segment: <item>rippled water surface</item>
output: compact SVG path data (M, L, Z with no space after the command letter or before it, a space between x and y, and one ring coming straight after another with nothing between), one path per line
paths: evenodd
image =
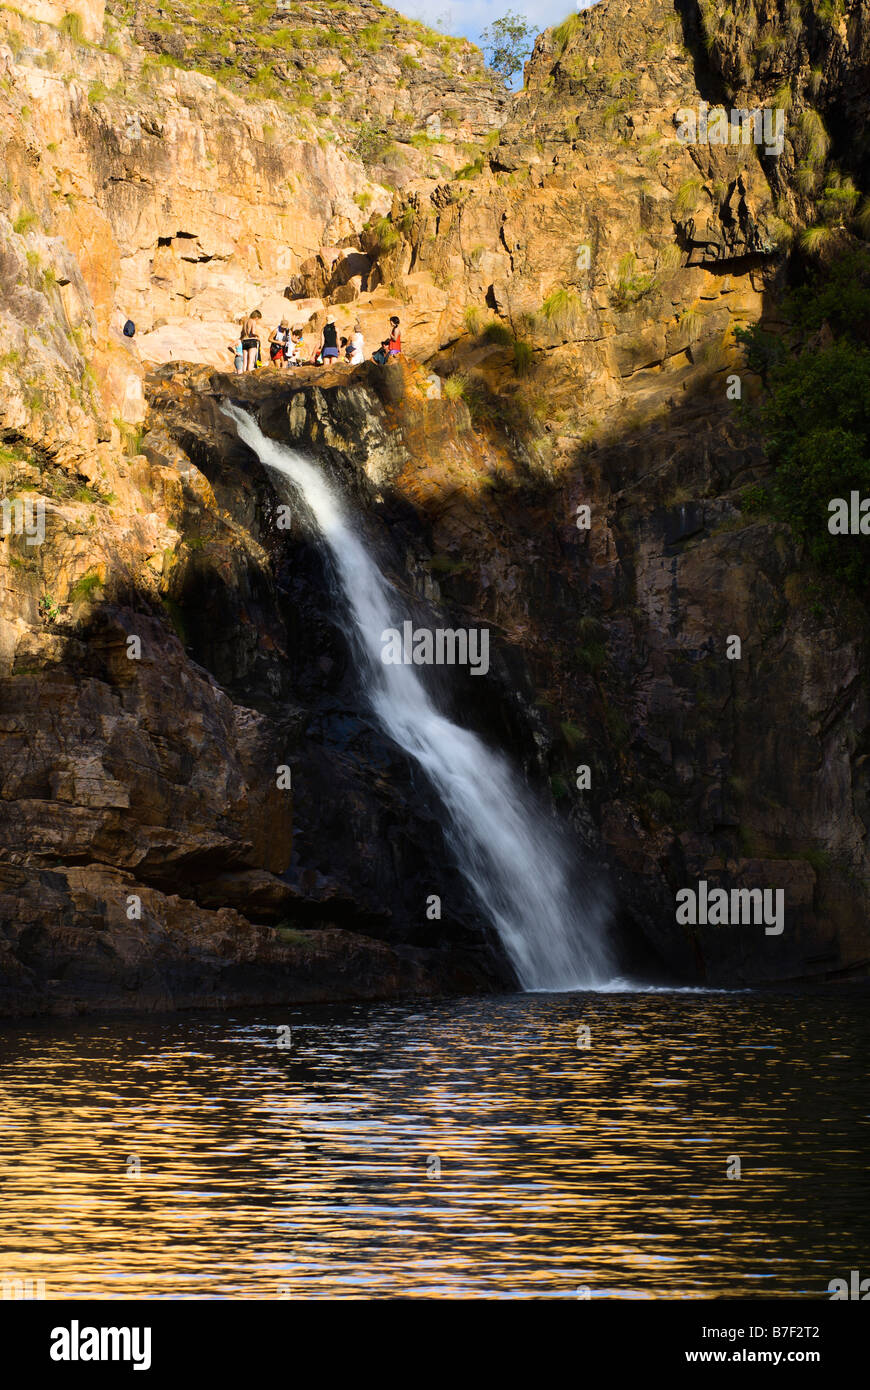
M527 996L75 1022L37 1022L0 1028L0 1278L44 1279L50 1297L318 1297L400 1296L575 1297L586 1286L593 1297L819 1296L831 1278L870 1264L868 1181L867 995L846 989L808 996L680 993ZM727 1178L731 1155L741 1160L741 1178ZM278 1047L281 1025L291 1028L290 1048ZM577 1047L580 1026L590 1029L590 1047Z

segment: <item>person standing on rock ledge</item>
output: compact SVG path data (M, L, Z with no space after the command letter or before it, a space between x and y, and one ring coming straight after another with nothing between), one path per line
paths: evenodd
M348 354L348 361L351 366L361 365L365 360L365 344L361 325L358 320L354 326L353 334L350 343Z
M228 349L234 356L234 369L237 375L243 373L244 369L245 356L241 336L234 345L228 345Z
M339 357L338 333L336 329L334 316L329 315L322 331L321 342L316 359L320 364L327 365Z
M243 367L245 372L253 371L257 366L260 344L256 320L249 315L242 324L242 336L241 340L244 360Z
M277 328L269 335L270 351L270 357L273 364L282 367L286 367L288 355L290 335L289 321L284 317Z
M391 358L395 358L400 354L402 349L400 329L400 319L396 316L391 316L390 321L391 327L389 337L381 343L380 347L373 355L373 360L380 365L385 365Z
M287 361L289 366L297 366L304 365L304 350L303 335L301 327L295 327L291 330L290 341L287 354Z

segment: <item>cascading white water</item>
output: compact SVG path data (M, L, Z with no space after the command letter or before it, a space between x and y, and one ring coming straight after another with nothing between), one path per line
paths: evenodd
M605 940L608 905L599 887L589 885L579 901L572 887L566 848L552 824L534 804L504 758L486 746L480 738L439 713L422 682L419 667L382 662L382 633L403 626L399 594L382 575L347 517L341 501L317 468L297 452L265 437L252 417L229 403L223 408L236 424L240 438L254 450L263 464L296 487L307 505L329 551L357 653L365 692L382 727L424 770L442 800L448 819L445 829L459 866L482 908L496 928L523 987L528 990L566 990L601 987L615 974Z

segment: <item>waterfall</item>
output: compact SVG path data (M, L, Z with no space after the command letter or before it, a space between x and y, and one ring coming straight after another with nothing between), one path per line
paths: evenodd
M264 436L251 416L229 403L223 407L261 463L299 491L329 551L344 622L356 652L363 688L378 722L393 741L422 768L441 799L446 814L445 833L459 866L482 910L494 926L525 990L591 989L610 981L614 972L606 942L608 905L601 888L591 883L577 889L569 850L554 822L534 802L508 761L476 735L441 714L424 684L421 666L383 663L382 634L388 629L402 627L402 602L396 589L385 579L347 515L343 502L316 466L295 451Z

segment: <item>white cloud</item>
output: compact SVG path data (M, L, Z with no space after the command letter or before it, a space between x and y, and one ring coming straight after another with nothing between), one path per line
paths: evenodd
M572 4L570 0L536 0L535 4L526 0L384 0L393 8L408 16L450 34L463 35L478 43L482 30L509 11L522 15L531 26L535 34L563 20L574 9L586 8L586 3Z

